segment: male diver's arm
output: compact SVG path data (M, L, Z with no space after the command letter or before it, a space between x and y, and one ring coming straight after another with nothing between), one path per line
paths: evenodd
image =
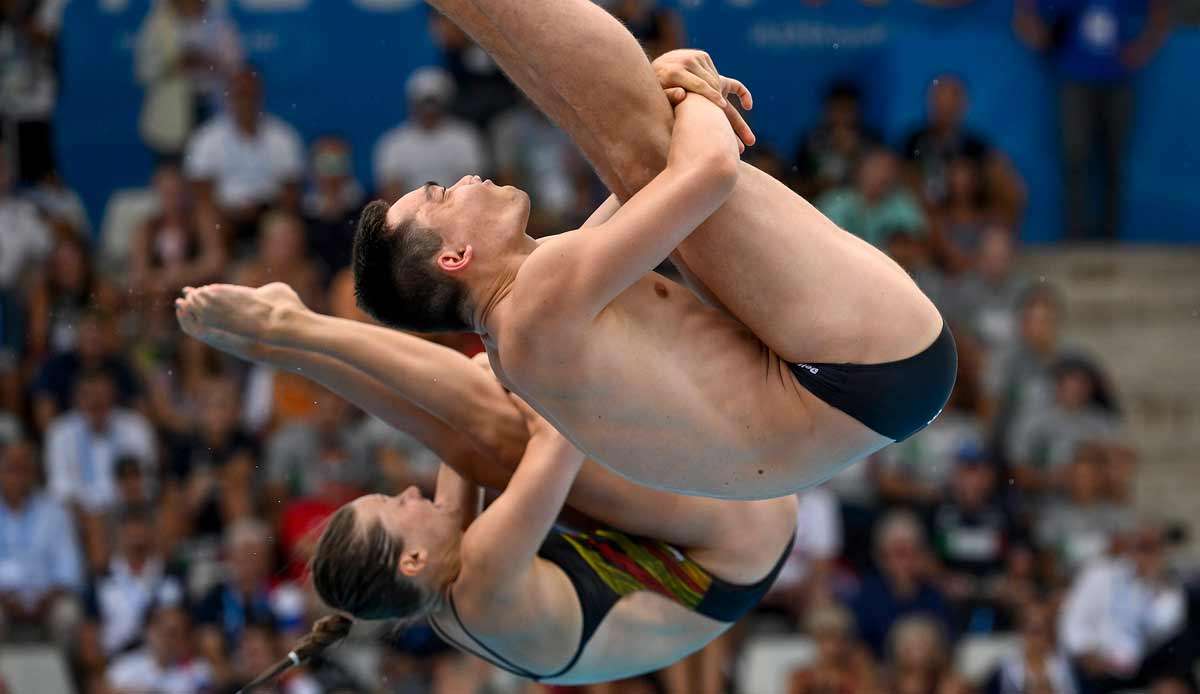
M676 108L676 119L667 167L605 222L586 234L565 234L544 243L526 263L536 265L518 275L518 283L527 283L525 290L537 295L542 317L551 325L555 316L571 319L594 316L618 295L665 260L678 245L723 204L733 190L738 176L738 141L721 110L703 97L691 94Z
M464 571L493 586L509 585L512 579L529 570L538 551L546 536L553 528L584 461L584 455L561 434L516 396L511 396L521 411L529 428L530 438L523 457L508 486L480 515L478 519L465 534L461 544Z

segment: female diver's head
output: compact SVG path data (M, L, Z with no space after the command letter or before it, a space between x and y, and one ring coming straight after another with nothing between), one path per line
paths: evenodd
M459 545L463 534L457 515L447 513L421 494L415 486L396 496L374 495L364 496L342 507L331 517L319 539L311 563L311 571L316 592L328 606L359 619L370 620L396 619L415 620L425 617L436 608L445 589L459 572Z

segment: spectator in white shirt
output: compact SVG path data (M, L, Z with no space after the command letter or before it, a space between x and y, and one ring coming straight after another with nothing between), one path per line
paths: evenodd
M200 694L211 691L213 683L212 671L207 662L193 656L191 623L187 612L179 604L160 604L153 609L149 617L146 647L129 653L113 662L107 673L108 684L115 694Z
M9 148L0 141L0 231L0 288L0 293L17 289L22 276L37 263L48 256L54 245L51 230L41 219L34 203L13 193L13 173L9 165L10 155Z
M455 181L468 174L481 174L486 167L484 139L473 126L450 116L449 108L454 96L454 84L448 73L441 68L425 67L414 71L406 83L406 93L410 114L409 120L384 134L377 143L374 154L375 185L380 196L389 201L395 200L408 190L428 181L447 183Z
M143 504L127 506L117 515L116 550L104 572L94 577L83 594L86 620L80 634L81 657L88 666L100 666L108 659L130 649L142 641L146 617L156 602L168 600L174 603L182 599L184 592L182 581L169 571L166 561L155 548L155 513L151 506Z
M1034 602L1025 607L1022 613L1019 648L1004 657L990 677L987 689L988 694L1077 694L1079 690L1069 660L1056 648L1053 610L1046 604Z
M276 117L262 112L262 86L259 74L245 67L233 77L230 84L229 107L226 113L213 119L196 131L186 149L184 163L185 173L195 186L199 204L205 208L215 207L237 230L239 239L245 234L252 235L258 215L267 207L280 206L295 211L299 209L300 187L304 174L304 153L301 140L294 128Z
M36 489L36 465L32 447L23 442L13 442L0 449L0 636L10 636L15 631L31 631L40 634L46 626L55 640L65 644L73 642L79 618L78 602L75 597L82 584L82 561L70 515L61 504Z
M80 378L76 393L76 408L55 419L48 429L46 437L46 463L51 493L61 501L77 504L85 511L92 513L106 510L117 499L116 461L123 456L129 456L141 461L151 485L156 478L152 470L157 445L150 424L137 412L116 407L112 377L103 371L91 371Z
M1059 626L1061 645L1078 664L1083 694L1102 694L1144 686L1154 686L1159 679L1190 675L1187 663L1179 662L1170 643L1185 628L1187 607L1184 587L1168 575L1164 530L1153 522L1144 522L1124 539L1122 550L1117 556L1094 561L1080 573L1070 588L1064 603Z

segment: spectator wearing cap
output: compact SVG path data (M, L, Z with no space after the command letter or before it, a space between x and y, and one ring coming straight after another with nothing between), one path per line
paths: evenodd
M148 421L141 414L117 406L114 380L107 372L93 370L84 373L79 379L76 391L76 408L54 419L47 430L45 457L50 491L59 500L76 505L88 513L104 512L117 500L118 489L115 465L120 458L128 456L138 459L152 484L157 477L151 473L157 455L155 435Z
M1021 534L1019 525L999 499L996 488L996 467L983 450L975 446L966 446L960 451L950 482L947 499L936 507L932 516L932 533L935 550L943 568L940 584L954 607L957 631L983 633L1007 629L1013 621L993 600L997 580L1004 571L1006 554L1013 543Z
M878 570L864 579L851 603L856 620L858 633L877 656L883 656L889 632L896 622L906 616L920 614L928 615L948 632L952 618L946 598L933 579L924 529L915 515L898 510L886 516L879 523L875 532L875 551Z
M73 644L79 618L77 594L83 583L82 559L70 513L61 503L38 489L36 463L32 447L27 443L17 441L0 447L0 636L9 637L31 631L40 637L47 628L55 640L64 645Z
M1152 520L1142 520L1135 530L1122 537L1115 555L1092 561L1075 578L1064 601L1058 628L1061 644L1078 669L1082 694L1101 694L1157 685L1160 681L1179 679L1194 684L1190 649L1180 647L1179 640L1187 624L1188 610L1184 586L1170 572L1168 562L1168 536L1163 525Z
M108 669L106 679L114 694L141 694L147 692L158 694L207 694L215 682L211 665L194 653L192 624L187 611L181 604L163 600L154 606L147 619L146 646L117 658Z
M1024 489L1037 492L1049 490L1060 485L1062 472L1078 446L1090 442L1110 445L1116 442L1120 430L1118 406L1103 374L1095 363L1085 358L1071 356L1061 358L1052 365L1053 398L1048 406L1026 408L1018 412L1007 446L1013 463L1017 481Z
M802 136L795 157L797 188L804 196L814 199L831 189L850 186L862 159L879 145L880 139L876 133L866 127L862 111L861 92L857 84L850 82L838 82L830 86L825 95L822 120L813 130Z
M350 143L341 136L327 135L317 139L311 146L309 168L309 187L303 199L303 212L307 227L309 248L320 260L331 275L349 266L355 223L365 195L362 187L353 175L353 159Z
M467 174L482 174L487 167L484 141L479 131L473 126L452 116L448 111L456 90L449 74L441 68L425 67L414 71L408 79L405 89L410 118L380 138L375 148L373 161L376 189L381 198L391 202L410 190L430 180L449 186Z
M152 507L142 504L125 506L116 516L115 551L105 569L92 578L84 593L85 621L80 636L81 656L86 665L98 667L108 660L141 644L147 615L156 602L180 603L184 595L183 580L169 566L156 546L156 514Z
M231 79L228 112L214 118L198 129L187 144L184 160L184 171L193 184L197 201L203 210L215 210L234 227L235 241L242 242L254 235L259 215L269 207L280 206L298 212L304 169L304 152L301 140L294 128L276 116L265 113L262 107L263 86L259 74L249 68L242 68Z
M817 201L817 207L837 225L882 249L891 234L902 232L924 240L926 233L926 221L919 203L909 191L901 185L897 158L891 151L877 147L862 158L851 185L831 190Z
M1077 447L1073 459L1063 467L1061 496L1041 509L1035 521L1034 531L1039 547L1056 561L1062 575L1071 575L1091 560L1099 558L1108 553L1114 538L1131 530L1134 523L1132 509L1112 502L1105 496L1105 453L1102 446L1091 444Z
M1023 212L1026 199L1024 183L1007 158L981 135L968 127L966 121L969 104L967 88L960 78L951 74L942 74L932 80L927 91L927 109L926 122L907 137L903 151L908 163L908 177L927 203L936 207L943 205L952 195L952 162L969 160L981 177L980 197L987 200L993 214L998 220L1008 224L1017 222Z

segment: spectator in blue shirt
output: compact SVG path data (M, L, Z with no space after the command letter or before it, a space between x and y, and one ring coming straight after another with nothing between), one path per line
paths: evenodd
M70 515L61 504L37 488L37 470L32 446L23 442L12 442L0 449L0 635L7 637L15 634L40 638L48 635L64 645L72 643L80 613L77 596L83 580L81 555Z
M945 597L929 576L930 562L923 528L915 516L907 512L895 512L882 519L875 532L875 546L878 571L866 578L851 603L861 637L878 657L884 654L888 634L895 623L905 616L923 614L941 625L945 633L950 634L950 611Z
M1035 50L1049 56L1060 79L1060 114L1064 153L1066 194L1067 238L1116 238L1120 221L1122 161L1134 110L1133 75L1148 63L1167 38L1170 23L1167 0L1019 0L1014 22L1018 35ZM1104 188L1089 195L1094 154L1102 166ZM1103 209L1096 210L1098 200L1103 200Z

